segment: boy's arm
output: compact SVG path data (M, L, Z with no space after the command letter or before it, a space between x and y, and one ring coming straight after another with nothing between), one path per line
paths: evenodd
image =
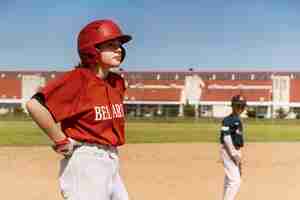
M46 107L41 104L37 99L33 98L26 103L26 107L29 113L32 118L37 124L47 135L52 141L54 143L53 148L56 152L61 154L65 156L68 156L72 154L75 144L76 146L76 141L75 141L70 138L66 137L66 136L61 130L54 120L51 114Z
M241 157L239 153L235 148L234 146L230 135L225 135L224 138L224 146L226 151L235 164L239 166L241 159Z
M35 99L33 98L26 103L26 107L29 113L32 118L38 125L48 136L53 142L64 140L66 137L55 122L49 111Z

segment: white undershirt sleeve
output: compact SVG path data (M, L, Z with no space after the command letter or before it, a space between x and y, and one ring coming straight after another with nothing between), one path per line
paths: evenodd
M234 146L230 135L225 135L224 138L224 142L229 151L229 153L233 156L237 155L238 153L235 148Z

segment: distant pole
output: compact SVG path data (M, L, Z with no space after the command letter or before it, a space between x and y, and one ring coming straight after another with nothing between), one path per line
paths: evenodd
M199 107L199 103L197 101L194 105L194 109L195 119L198 119L199 117L199 110L198 112Z
M180 104L178 110L179 108L178 117L183 117L184 115L184 104Z

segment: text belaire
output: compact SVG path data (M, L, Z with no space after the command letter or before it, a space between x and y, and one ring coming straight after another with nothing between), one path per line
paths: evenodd
M123 104L112 104L109 106L110 105L100 106L96 106L94 107L95 111L95 119L96 121L103 120L109 120L115 118L123 118L124 116Z

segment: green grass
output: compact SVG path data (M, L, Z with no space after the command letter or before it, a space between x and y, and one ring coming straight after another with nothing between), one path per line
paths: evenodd
M157 120L129 120L126 127L127 143L161 143L200 142L217 142L219 133L220 124L220 120L208 119L195 120L189 119L168 119L166 120L161 119ZM296 120L248 120L245 123L245 136L247 142L264 142L287 141L300 141L300 122ZM50 144L50 142L42 131L30 120L18 120L14 121L8 120L0 120L0 145L41 145Z
M211 142L216 141L218 125L214 123L197 123L191 122L179 123L175 123L155 122L157 123L149 122L129 122L127 125L127 137L129 142L134 143L141 143L145 142L149 143L172 142L198 142L202 141Z
M181 123L160 123L158 122L154 123L148 122L150 123L132 122L128 123L127 128L128 133L127 137L130 143L155 142L218 142L219 130L220 126L220 122L214 121L203 120L198 122L193 121ZM300 123L295 121L270 121L265 120L261 121L247 121L244 126L245 128L245 138L247 142L264 142L287 141L300 141Z
M31 121L0 121L0 145L41 145L50 144L50 143L45 134Z

